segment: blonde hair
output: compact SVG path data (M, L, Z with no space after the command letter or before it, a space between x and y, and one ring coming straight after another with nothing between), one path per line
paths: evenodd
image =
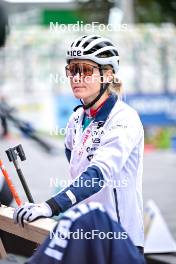
M123 91L122 85L122 81L117 78L114 73L112 75L113 78L112 81L109 86L107 90L110 95L112 92L117 94L119 97L122 96L122 89ZM110 70L112 70L112 73L113 71L113 69L111 65L102 65L102 67L103 71Z

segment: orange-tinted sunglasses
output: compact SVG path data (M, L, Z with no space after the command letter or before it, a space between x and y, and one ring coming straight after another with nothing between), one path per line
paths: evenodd
M66 72L66 76L69 77L73 77L78 73L82 76L84 77L89 76L91 76L92 75L95 68L100 69L100 67L91 65L92 64L82 63L72 63L68 65L65 68Z

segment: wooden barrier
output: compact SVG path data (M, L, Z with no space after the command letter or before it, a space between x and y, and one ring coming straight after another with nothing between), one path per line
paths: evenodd
M13 215L14 209L10 207L7 207L2 205L0 208L0 230L4 231L15 236L20 237L26 240L27 241L31 241L38 244L41 244L45 239L48 235L50 231L52 231L57 222L52 219L47 218L43 219L40 219L32 223L25 223L24 228L14 224L13 221ZM151 255L146 255L146 259L148 264L167 264L176 263L176 255L174 254L155 254ZM5 258L6 256L6 250L3 244L3 242L0 237L0 258ZM26 244L23 244L23 248L25 248Z
M50 231L52 231L55 225L56 225L56 221L53 220L48 218L36 220L35 222L31 223L26 223L24 224L24 228L19 226L19 225L14 224L13 220L13 216L14 208L8 207L2 205L0 208L0 230L4 231L8 233L12 234L30 241L34 242L38 244L41 244L48 235ZM0 257L2 258L6 256L6 251L3 245L3 243L1 239L0 240Z

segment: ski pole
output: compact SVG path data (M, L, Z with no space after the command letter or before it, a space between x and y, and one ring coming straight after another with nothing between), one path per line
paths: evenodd
M25 179L22 171L19 165L18 160L18 155L21 160L22 161L26 160L26 157L23 149L21 144L15 147L11 148L5 151L7 155L10 162L13 162L14 165L24 190L29 202L34 203L33 197L32 196Z
M16 202L18 206L21 206L22 204L22 202L15 188L9 175L8 174L7 170L5 168L3 163L1 159L0 160L0 168L7 184Z

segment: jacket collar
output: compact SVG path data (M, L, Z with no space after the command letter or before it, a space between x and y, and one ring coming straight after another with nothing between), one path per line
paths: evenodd
M97 113L93 122L98 122L102 121L103 123L104 124L108 117L113 107L117 101L118 97L115 93L112 93L109 97L105 102L101 108Z

